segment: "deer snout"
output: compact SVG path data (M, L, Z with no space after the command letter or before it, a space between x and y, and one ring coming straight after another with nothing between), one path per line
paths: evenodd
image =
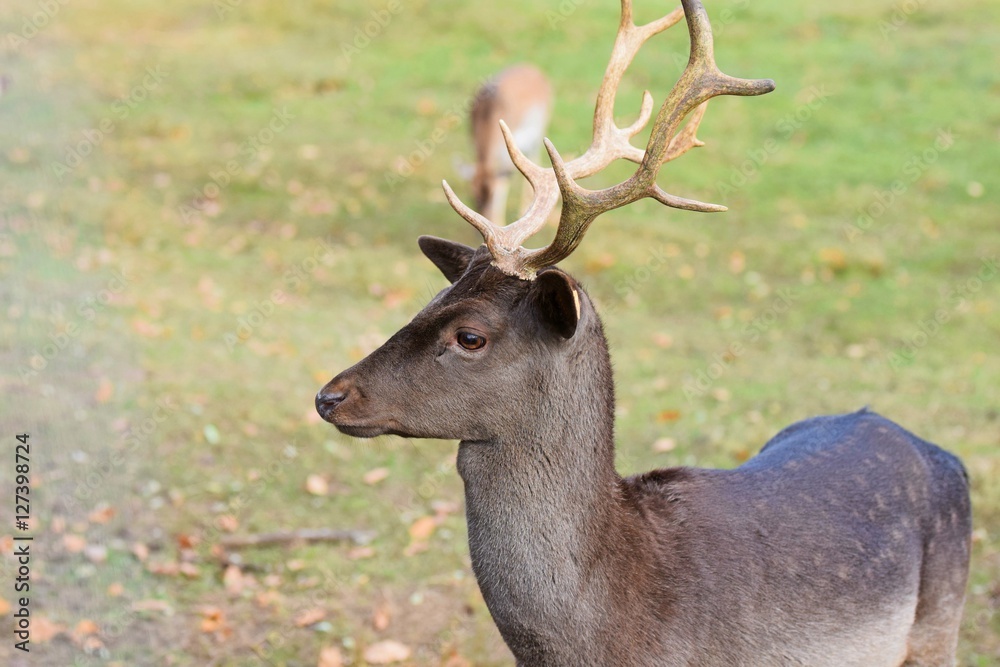
M331 423L336 423L334 419L334 413L337 407L341 405L348 398L352 388L347 383L339 382L337 383L331 382L324 387L315 397L315 404L318 414L325 420Z

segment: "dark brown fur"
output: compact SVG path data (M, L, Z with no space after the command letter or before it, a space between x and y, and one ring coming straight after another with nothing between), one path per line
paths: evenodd
M521 666L831 666L952 666L968 571L971 524L967 477L958 459L870 411L804 420L780 432L757 456L735 470L673 468L622 479L614 467L614 390L609 356L600 320L581 286L563 272L548 268L533 283L506 276L491 265L488 253L425 236L420 247L453 283L380 349L327 384L317 397L317 410L343 432L365 438L386 433L461 440L457 467L464 481L472 567L495 622ZM479 354L455 349L455 331L466 326L486 333L489 343ZM571 295L575 289L581 302L579 319Z

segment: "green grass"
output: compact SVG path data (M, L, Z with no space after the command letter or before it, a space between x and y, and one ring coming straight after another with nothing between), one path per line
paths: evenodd
M360 358L408 320L445 282L415 248L419 233L476 242L475 233L445 205L439 179L456 181L451 158L469 155L466 127L452 122L481 78L512 62L528 59L544 67L556 84L557 108L550 135L563 154L578 154L588 143L592 102L617 20L616 2L584 2L555 29L539 5L406 1L366 47L345 57L344 47L384 3L237 4L153 1L66 3L23 45L9 40L42 5L19 0L0 9L0 72L13 82L0 101L0 341L3 439L25 429L33 434L38 552L33 611L71 629L83 618L97 622L104 651L63 636L35 647L40 664L264 665L314 665L322 646L337 645L359 665L364 646L391 637L414 647L413 664L439 665L455 651L476 665L511 664L470 575L462 511L448 513L422 553L406 555L412 521L462 497L451 443L350 440L313 418L312 396L327 379ZM972 474L977 533L960 664L993 666L1000 658L1000 408L1000 279L969 284L985 258L1000 257L999 95L995 73L1000 7L984 0L918 4L897 29L886 29L898 7L889 1L812 4L710 2L720 66L731 75L774 78L779 88L766 98L714 100L699 135L708 145L665 167L659 180L671 193L725 203L731 211L712 216L668 210L648 201L603 216L565 267L583 280L605 313L619 390L619 466L624 474L667 465L736 466L783 426L810 415L853 410L865 404L962 456ZM371 557L359 558L352 544L244 550L242 567L258 584L227 593L214 545L219 515L236 515L240 533L333 526L376 531ZM680 69L687 36L678 27L642 51L619 93L618 116L630 123L644 87L660 101ZM52 170L105 119L113 125L87 157L61 179ZM189 576L155 575L131 553L136 542L149 546L153 563L189 559L199 568ZM391 183L395 171L442 126L445 136L400 183ZM222 608L230 631L219 636L200 631L206 606ZM67 533L109 549L106 563L67 548ZM231 160L228 182L206 206L199 194ZM324 607L327 625L296 628L297 613ZM332 491L323 498L304 491L308 474L326 475ZM102 500L117 510L106 525L86 519ZM941 309L948 319L925 341L919 327ZM377 631L370 620L376 606L390 609L389 628ZM744 345L719 374L712 366L735 342ZM276 112L291 116L282 131L261 135ZM47 355L43 346L73 326L65 346ZM767 319L781 293L792 294L792 307ZM169 604L172 614L133 606L152 598ZM379 466L391 473L374 487L361 477ZM718 374L704 392L690 389L701 372ZM123 463L86 481L117 450ZM883 211L877 206L897 180L904 188ZM651 443L673 437L677 448L657 454ZM594 182L624 177L628 168L616 166ZM149 434L126 438L155 414ZM179 551L182 536L197 538L190 554ZM942 130L953 133L952 145L934 147ZM258 137L260 150L240 151L248 137ZM264 607L256 596L270 588L278 592ZM645 21L660 11L647 5L636 10ZM124 289L112 289L115 271L125 275ZM143 87L148 67L164 74ZM116 582L125 589L117 599L105 593ZM38 352L46 366L32 374Z

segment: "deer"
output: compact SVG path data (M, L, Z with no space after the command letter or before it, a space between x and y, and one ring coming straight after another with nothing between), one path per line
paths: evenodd
M524 154L537 157L542 150L542 141L552 112L553 100L552 86L546 76L536 67L527 63L508 67L482 85L475 94L470 113L470 126L476 160L474 165L464 170L471 183L475 204L475 210L491 220L502 220L506 214L507 200L514 168L499 127L499 120L503 119L511 129L517 146ZM525 209L531 193L528 187L522 187L521 210Z
M960 459L869 409L805 419L779 431L756 455L732 470L674 466L623 478L615 469L615 391L609 349L597 309L580 282L556 265L572 253L598 215L647 197L681 210L711 212L726 208L668 193L655 182L661 166L703 143L695 137L708 100L719 95L757 96L774 90L774 81L733 78L716 67L710 22L700 0L682 0L681 7L648 24L634 24L631 0L622 0L620 25L595 106L592 144L581 156L567 162L547 138L544 143L552 167L536 165L519 150L508 125L499 123L512 162L533 187L533 202L520 218L502 226L465 205L444 181L448 203L484 237L479 248L423 235L418 246L449 283L409 322L370 355L330 380L315 396L316 411L345 435L362 438L390 435L459 441L456 466L463 483L471 565L486 606L518 666L727 667L941 667L954 665L968 576L972 525L968 476ZM690 37L690 59L654 118L644 151L629 142L652 118L652 98L645 92L637 121L621 129L612 119L616 92L624 72L644 41L685 19ZM576 182L623 158L639 165L629 179L592 191ZM560 198L559 224L550 245L529 249L522 244L539 230Z

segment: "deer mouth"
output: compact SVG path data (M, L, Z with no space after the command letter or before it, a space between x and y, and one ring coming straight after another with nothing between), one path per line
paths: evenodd
M340 432L352 437L363 438L373 438L382 435L390 434L390 429L384 426L362 425L343 424L332 422Z

